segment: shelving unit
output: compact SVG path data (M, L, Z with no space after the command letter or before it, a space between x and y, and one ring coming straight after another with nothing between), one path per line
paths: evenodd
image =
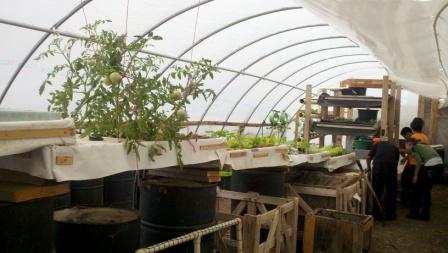
M320 106L320 121L313 124L305 125L305 139L309 138L309 133L313 127L320 135L319 146L325 146L324 139L326 135L331 134L333 137L333 144L337 145L341 145L342 136L346 136L346 148L350 151L353 136L361 136L374 135L379 128L381 137L386 137L398 144L399 133L398 133L400 114L401 87L389 80L388 76L384 76L382 80L368 79L350 79L341 82L340 88L331 90L334 94L333 96L327 95L323 95L317 100L311 98L311 85L307 85L306 97L302 100L305 105L305 122L311 122L311 105L316 104ZM353 108L377 108L381 109L381 120L374 124L353 122ZM382 89L382 97L342 95L341 90L344 88L359 88ZM350 120L344 121L338 121L337 117L345 118ZM329 107L332 107L332 114L329 113Z

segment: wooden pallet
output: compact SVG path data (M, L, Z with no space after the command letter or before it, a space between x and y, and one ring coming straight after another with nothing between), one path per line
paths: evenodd
M308 199L313 197L320 198L334 199L334 205L328 206L317 206L310 203L307 203L310 208L302 208L303 213L307 213L311 210L318 208L329 208L341 211L364 214L366 209L366 186L363 178L359 175L348 180L334 187L325 186L323 185L303 184L293 183L285 185L287 197L302 197L307 196ZM362 201L351 201L356 195L360 197Z
M70 190L68 183L59 183L49 182L45 184L41 185L36 185L24 183L10 182L0 182L0 201L11 202L17 203L40 198L51 197L68 193Z
M360 253L370 251L371 245L371 240L373 224L373 220L372 216L355 214L333 210L323 209L318 209L306 215L305 224L303 250L304 253L320 252L330 253L337 252L345 252Z
M220 221L226 221L230 219L239 218L243 219L243 252L262 253L276 252L295 253L296 248L298 209L298 198L282 198L263 196L253 192L245 193L221 190L217 192L217 219ZM268 230L267 241L261 242L260 237L262 229ZM269 206L265 205L277 206L269 211ZM232 202L236 203L232 209Z

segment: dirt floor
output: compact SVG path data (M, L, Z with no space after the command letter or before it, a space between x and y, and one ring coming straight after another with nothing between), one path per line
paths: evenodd
M431 222L424 221L412 220L405 218L409 210L399 204L397 212L399 218L395 221L386 221L385 226L378 222L375 223L373 237L373 253L387 253L391 252L398 253L421 253L432 252L443 253L448 252L448 185L438 185L433 188L432 195Z

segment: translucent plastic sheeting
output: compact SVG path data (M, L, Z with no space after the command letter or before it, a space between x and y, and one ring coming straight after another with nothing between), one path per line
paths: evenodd
M448 76L443 69L448 67L440 61L438 52L441 51L441 57L446 59L446 50L448 41L443 39L437 39L436 36L446 36L446 28L446 14L442 12L441 18L437 19L439 12L446 8L448 1L444 0L417 0L413 1L405 0L390 1L386 0L368 1L346 0L335 1L315 0L301 0L300 3L351 38L369 48L375 56L382 60L389 69L391 77L404 87L423 95L433 97L446 97ZM436 34L434 30L435 20L438 27Z
M152 30L163 37L163 41L156 41L148 50L167 55L192 60L208 58L221 67L232 69L233 72L222 70L211 80L206 80L205 87L214 89L219 95L213 103L199 99L187 107L191 120L210 120L248 122L260 123L272 109L283 109L292 103L287 110L292 113L299 105L293 101L304 92L292 86L296 86L302 89L309 83L322 87L338 85L342 77L370 77L381 78L385 73L376 58L305 9L296 0L243 0L187 0L183 1L169 0L164 1L150 0L119 0L115 1L95 0L87 3L57 29L61 31L80 34L80 27L99 19L107 19L112 21L103 28L112 29L118 33L128 32L128 41L134 40L136 35L141 35ZM38 87L53 65L62 62L56 58L45 61L34 61L33 58L46 49L53 36L49 37L36 51L20 72L1 106L23 109L46 110L48 95L38 96ZM58 21L83 2L75 0L58 3L46 0L35 3L19 0L1 4L0 18L16 21L49 29ZM0 31L4 36L0 42L0 88L2 91L18 65L44 33L9 25L0 24ZM172 60L165 58L161 69L171 64ZM255 77L234 72L245 72L259 76ZM187 64L177 60L174 64ZM370 72L358 72L359 68ZM178 84L185 85L186 79ZM351 72L359 74L351 76ZM205 125L201 130L209 128Z

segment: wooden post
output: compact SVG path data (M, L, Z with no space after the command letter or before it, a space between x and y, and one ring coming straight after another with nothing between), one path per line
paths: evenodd
M396 127L394 123L395 121L395 104L396 90L396 86L395 82L391 82L390 86L391 98L388 102L389 102L388 107L388 126L387 135L388 139L392 144L394 141L394 132L395 127Z
M315 214L311 213L305 216L304 234L303 241L303 252L306 253L313 253L314 251L315 228L316 219Z
M418 117L423 119L424 118L425 108L425 97L424 97L420 95L418 101L418 110L417 115Z
M327 120L328 118L328 107L326 106L322 106L321 105L320 114L322 120ZM325 146L325 134L321 134L319 137L319 147L321 147ZM322 89L322 93L326 93L327 91L326 89Z
M386 137L388 132L388 109L389 103L388 105L389 97L389 81L388 76L383 76L382 98L381 117L381 129L380 136L382 137Z
M396 89L395 107L395 111L394 124L395 125L394 130L394 143L397 147L399 143L400 119L401 115L401 90L402 90L401 86L397 86Z
M300 110L298 110L295 115L295 120L294 137L294 141L298 141L299 137L300 138L299 134L300 120Z
M431 144L435 144L437 140L437 136L438 120L438 100L433 98L431 101L430 121L429 128L429 134L430 142Z
M305 107L305 114L304 133L304 139L305 141L309 141L310 140L311 118L311 109L312 89L312 85L308 84L306 87Z

